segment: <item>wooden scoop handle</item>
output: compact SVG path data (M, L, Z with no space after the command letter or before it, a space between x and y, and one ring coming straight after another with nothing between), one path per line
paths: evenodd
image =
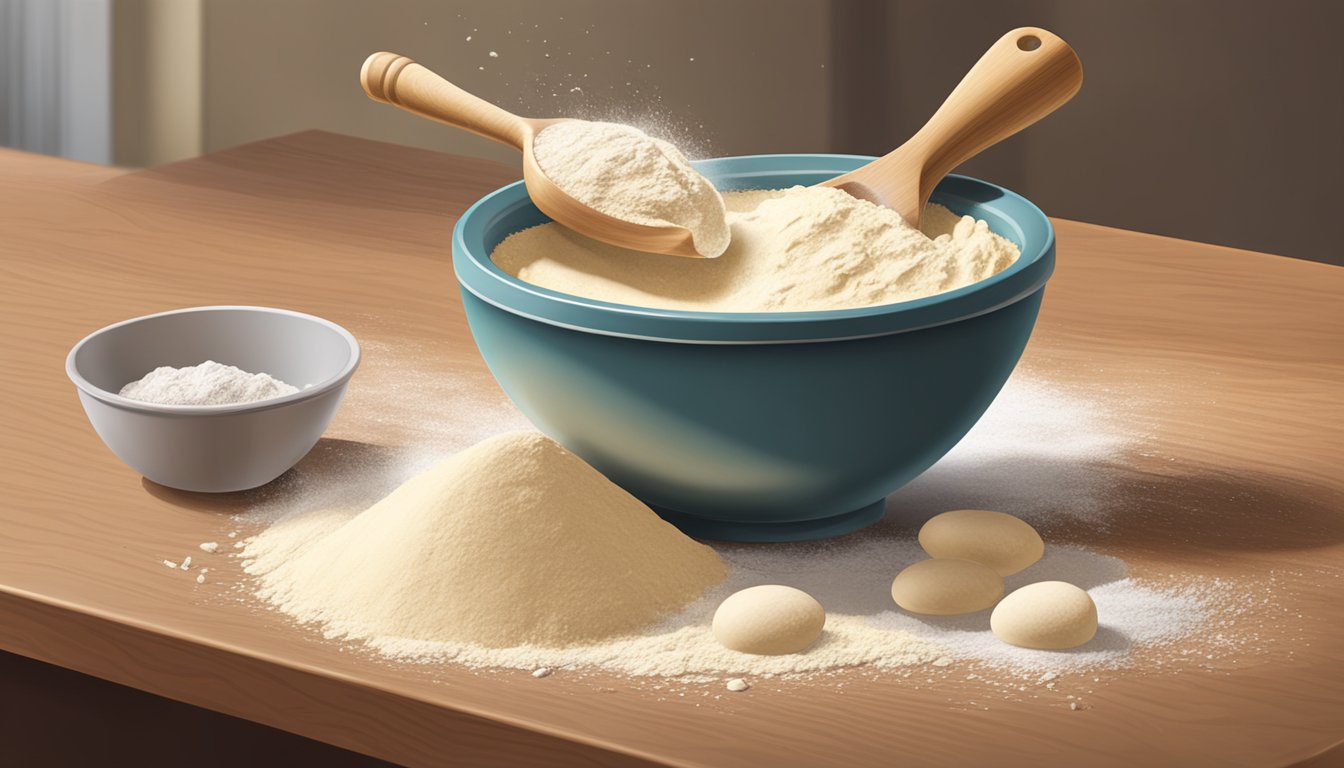
M465 91L407 57L387 52L378 52L368 57L361 68L360 79L364 91L373 100L391 104L412 113L470 131L479 135L523 150L530 129L528 121Z
M922 159L921 202L926 201L937 183L954 168L986 148L1016 133L1044 117L1069 100L1081 88L1083 73L1081 62L1069 45L1048 30L1024 26L1009 32L992 45L971 69L930 120L901 150L914 153Z

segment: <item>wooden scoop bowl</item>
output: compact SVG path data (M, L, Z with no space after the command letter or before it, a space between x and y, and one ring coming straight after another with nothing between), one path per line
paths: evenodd
M565 118L539 119L520 117L463 90L407 57L380 51L368 57L361 68L360 81L370 99L390 104L417 115L454 126L516 148L522 153L525 185L533 202L542 212L563 225L594 239L617 246L642 251L699 258L689 229L675 225L651 226L624 221L591 208L564 192L547 177L537 163L533 150L534 137L549 126Z
M1025 26L1007 33L989 48L920 131L894 151L858 169L820 184L841 189L852 195L895 210L916 229L934 187L950 171L979 152L1033 124L1069 100L1081 87L1084 72L1076 54L1061 38L1043 29Z

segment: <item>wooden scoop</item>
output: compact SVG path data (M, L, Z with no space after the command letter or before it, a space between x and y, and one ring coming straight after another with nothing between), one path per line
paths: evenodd
M537 119L520 117L463 90L407 57L380 51L370 56L362 66L360 80L364 90L373 100L391 104L412 113L457 127L513 147L522 152L525 185L532 200L540 210L558 222L593 239L629 249L688 257L703 258L696 250L690 230L676 225L652 226L624 221L591 208L564 192L547 177L536 161L533 146L536 134L565 118Z
M891 153L858 169L818 185L840 188L852 195L896 210L910 224L918 228L923 210L935 186L950 171L979 152L1029 126L1065 103L1079 90L1084 75L1077 55L1061 38L1043 29L1025 26L1007 33L988 49L919 132Z

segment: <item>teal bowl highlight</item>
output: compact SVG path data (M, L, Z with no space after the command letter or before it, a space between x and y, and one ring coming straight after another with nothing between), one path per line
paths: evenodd
M933 201L983 220L1022 250L1012 267L980 283L923 299L860 309L788 313L708 313L641 308L567 295L525 283L497 269L488 256L512 232L549 221L529 200L521 181L485 196L462 216L454 232L453 259L469 324L482 356L510 399L541 429L693 537L742 541L788 541L830 537L857 530L882 518L886 496L934 464L970 430L1004 385L1029 339L1054 262L1054 232L1046 216L1028 200L1002 187L952 174L933 193ZM722 190L811 185L861 166L873 158L847 155L806 154L729 157L696 164Z

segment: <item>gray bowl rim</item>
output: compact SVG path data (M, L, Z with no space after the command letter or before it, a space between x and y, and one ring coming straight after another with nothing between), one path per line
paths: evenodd
M131 411L172 416L215 416L268 410L319 397L346 384L358 367L361 355L359 343L350 332L338 324L314 315L279 308L243 305L214 305L175 309L132 318L109 325L90 333L73 346L66 358L66 373L77 388L85 394L111 406ZM345 340L350 350L350 359L338 374L310 387L282 397L248 403L200 406L156 404L127 398L95 386L82 376L76 365L77 354L85 345L101 335L121 327L160 317L220 310L291 316L313 322L335 332Z
M477 247L494 221L526 208L538 224L551 220L535 209L522 181L513 182L482 197L459 218L452 235L452 259L457 281L462 289L498 309L530 320L586 333L664 342L702 344L760 344L822 342L875 337L953 323L995 311L1041 290L1053 272L1055 261L1055 234L1049 218L1030 200L1002 186L967 176L949 173L933 192L932 200L960 208L948 198L968 201L1000 214L1015 232L995 231L1025 247L1016 263L989 278L957 289L917 299L858 308L794 312L708 312L652 308L607 302L543 288L509 275L492 262L488 248ZM828 178L871 162L872 156L825 153L794 153L733 156L694 161L694 165L710 178L743 179L775 176L777 172L823 174ZM1018 209L1021 217L1003 211L1004 205Z

